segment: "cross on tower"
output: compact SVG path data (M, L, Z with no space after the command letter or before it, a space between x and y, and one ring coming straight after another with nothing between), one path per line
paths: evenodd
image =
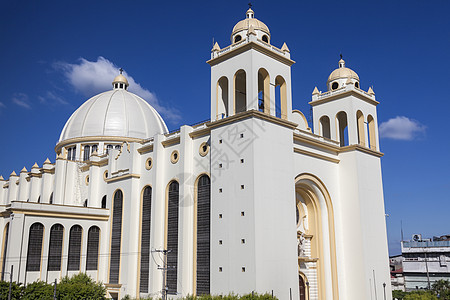
M123 71L123 69L122 68L119 69L120 73L121 75Z
M249 9L253 8L252 7L252 6L251 2L248 3Z
M340 54L340 59L343 59L343 56L344 55Z

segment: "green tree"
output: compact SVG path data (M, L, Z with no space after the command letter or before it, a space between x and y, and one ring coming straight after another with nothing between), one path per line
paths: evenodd
M409 293L402 299L405 300L438 300L438 299L434 294L432 291L414 291Z
M448 300L450 299L450 281L448 280L441 279L433 283L432 288L432 289L439 297L439 299L443 299Z
M50 284L46 283L42 281L37 281L27 285L23 292L23 297L20 299L27 300L53 300L53 293L54 287Z
M80 273L69 278L68 276L64 277L61 281L57 286L57 290L58 298L60 300L98 300L106 299L106 290L102 283L98 283L94 281L91 277L84 273Z
M14 282L13 281L11 291L12 291L11 295L11 299L13 300L17 300L21 299L23 291L23 288L20 283L18 284L17 284ZM0 281L0 299L8 299L9 289L9 282L4 281Z

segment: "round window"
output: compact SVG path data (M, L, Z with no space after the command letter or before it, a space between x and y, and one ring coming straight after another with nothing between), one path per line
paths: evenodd
M179 152L176 150L174 150L171 155L171 162L174 164L178 162L179 158Z
M209 151L209 145L205 142L204 142L200 145L199 150L200 157L201 155L202 157L207 155Z
M149 170L152 168L152 158L149 157L146 161L145 163L145 167L148 171Z
M108 170L104 171L103 176L104 180L106 181L108 178L108 171L106 171Z
M334 82L332 85L332 89L334 90L338 88L339 86L337 82Z

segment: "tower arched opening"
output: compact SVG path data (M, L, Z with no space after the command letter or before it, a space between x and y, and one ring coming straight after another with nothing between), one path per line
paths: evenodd
M369 145L370 149L375 150L377 150L377 145L376 141L377 141L376 137L375 126L375 121L372 115L368 115L367 120L368 125Z
M217 85L217 106L216 119L221 119L227 117L228 117L229 112L228 108L229 98L228 78L224 76L218 80Z
M365 146L365 130L364 117L363 113L359 110L358 110L356 115L357 123L357 128L358 144L362 146Z
M340 111L342 112L337 113L336 118L337 125L340 145L341 147L349 145L348 132L348 126L347 115L344 111Z
M320 132L322 136L326 138L331 139L330 121L329 117L325 115L326 116L322 116L319 121L320 123Z
M275 89L276 87L275 98L276 116L283 119L287 119L287 90L286 83L285 79L281 76L280 75L276 77L275 82Z
M270 80L269 73L264 68L260 68L258 72L258 110L269 114L270 112Z
M246 79L246 73L244 70L240 70L235 73L234 78L234 106L235 113L245 112L247 109L247 95L246 86L247 88Z

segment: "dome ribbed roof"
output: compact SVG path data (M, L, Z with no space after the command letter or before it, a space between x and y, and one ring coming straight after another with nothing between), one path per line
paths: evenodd
M359 81L359 77L356 72L346 67L345 66L345 62L342 58L339 62L339 68L335 69L330 75L327 82L329 82L337 79L346 78L351 78Z
M138 138L144 139L168 132L167 127L164 121L157 111L142 98L124 89L114 89L95 96L91 98L84 103L74 112L65 125L60 136L59 142L73 138L99 136Z
M232 32L232 36L233 35L238 32L244 30L248 30L252 25L255 30L260 30L266 33L270 36L270 32L268 27L261 21L253 17L254 13L253 14L253 10L249 9L246 14L247 14L247 18L238 22L234 27Z

